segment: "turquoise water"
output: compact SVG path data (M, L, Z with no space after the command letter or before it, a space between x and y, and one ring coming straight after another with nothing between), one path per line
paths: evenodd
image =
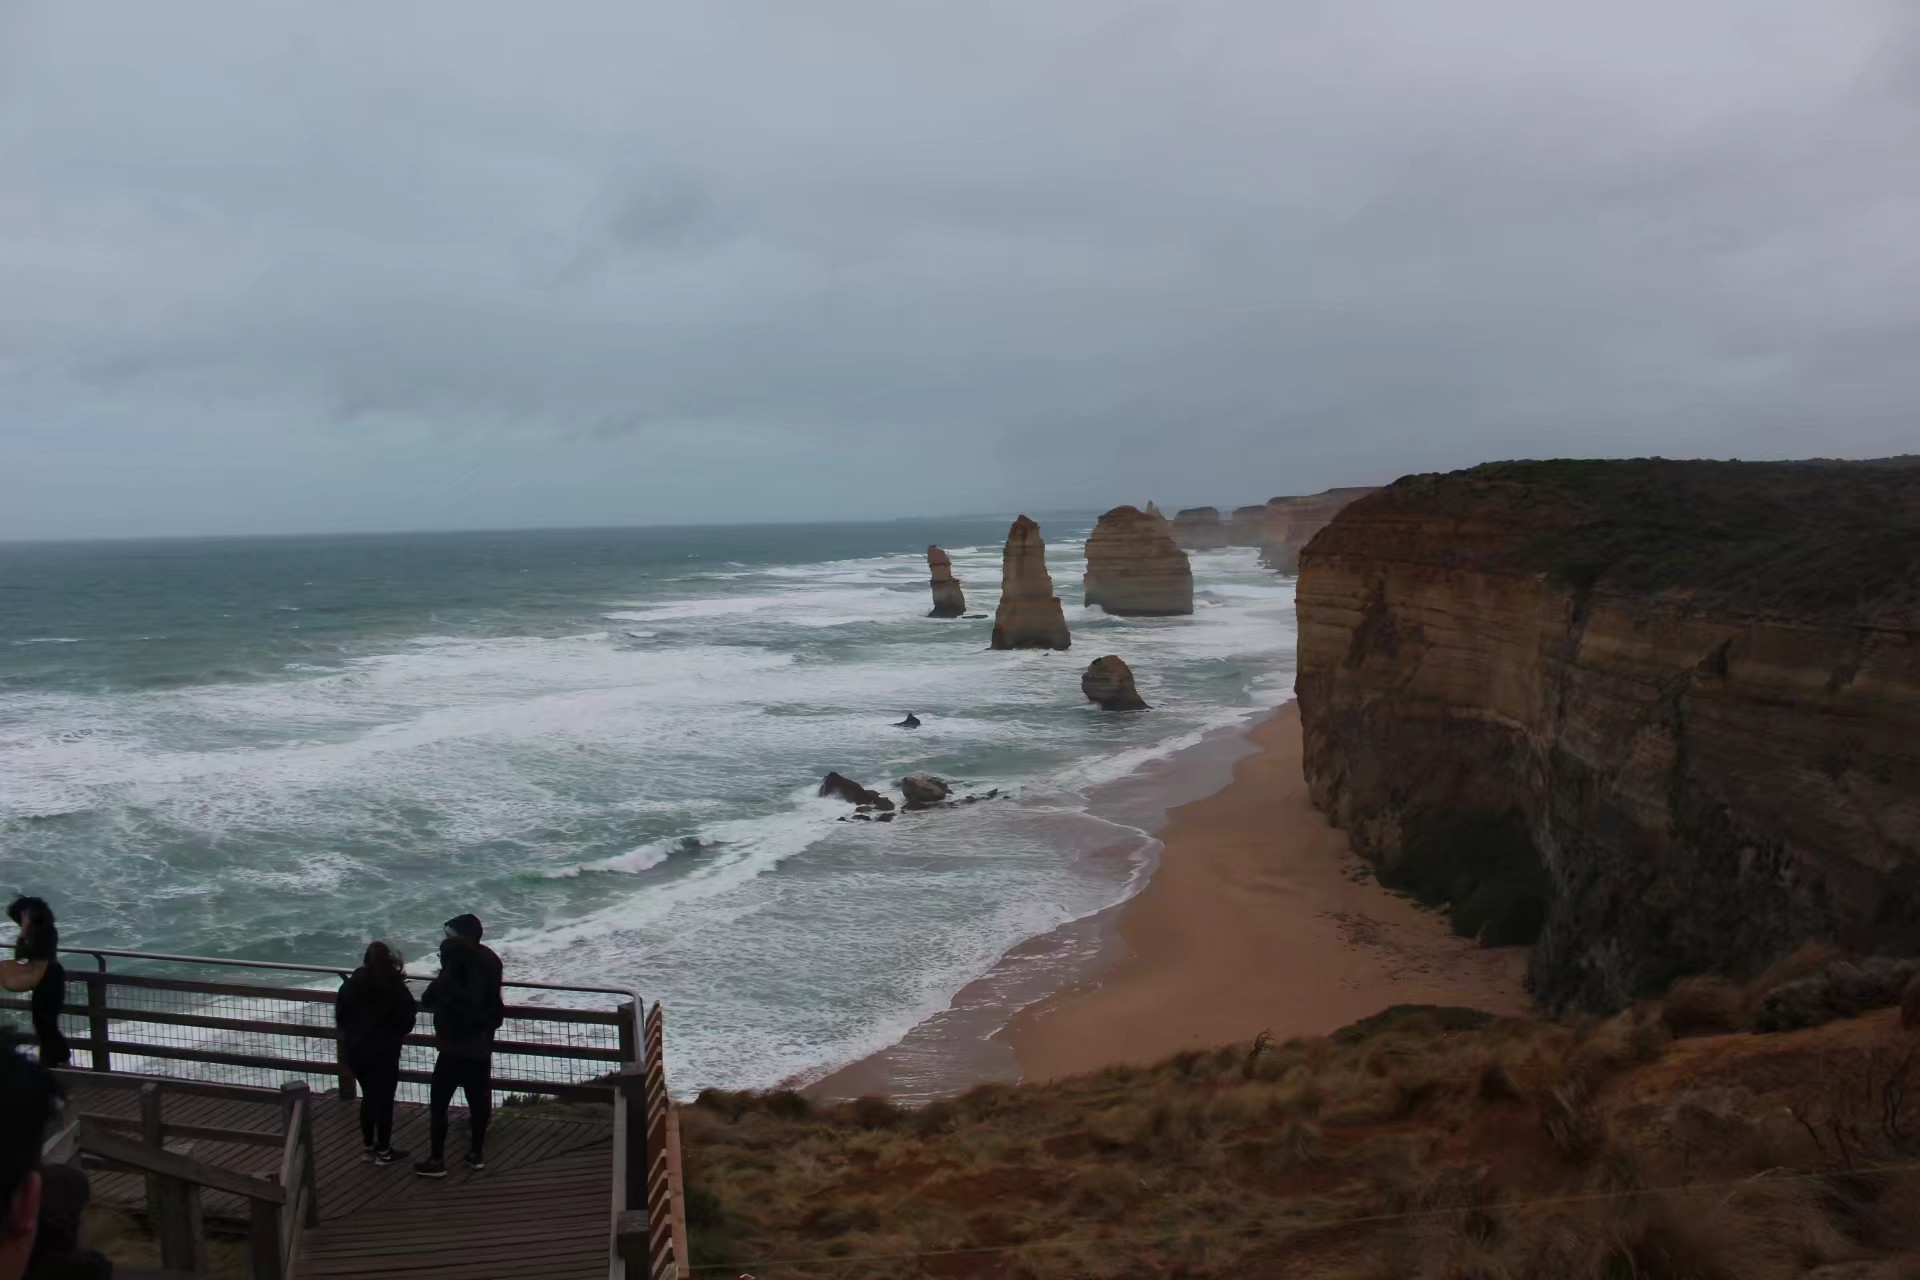
M137 949L335 964L378 935L423 956L450 914L477 911L520 976L632 986L668 1004L678 1087L759 1085L854 1058L897 1037L1018 942L1108 906L1129 891L1153 850L1147 834L1084 813L1086 791L1280 700L1292 677L1291 587L1238 549L1195 556L1200 605L1193 618L1124 620L1076 607L1086 518L1042 519L1076 643L1071 654L989 652L989 620L930 621L924 546L947 545L976 612L992 614L1006 520L0 546L0 887L54 898L70 941ZM833 768L880 788L917 769L1012 798L869 827L812 791ZM1128 658L1154 712L1105 716L1083 703L1076 681L1087 660L1110 651ZM926 722L917 733L889 727L910 709Z

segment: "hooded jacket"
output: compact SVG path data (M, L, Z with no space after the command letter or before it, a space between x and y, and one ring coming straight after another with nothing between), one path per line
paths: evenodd
M7 908L7 917L20 927L14 950L16 960L58 963L59 932L51 920L51 910L42 898L22 896L12 901ZM26 918L29 914L35 916L31 925Z
M441 1053L459 1057L486 1058L493 1052L494 1034L504 1021L503 966L497 955L476 940L458 935L446 938L440 945L441 972L425 990L420 1004L434 1015L436 1045Z
M413 1031L419 1007L403 979L378 974L362 965L343 982L335 1004L335 1020L345 1058L351 1061L384 1061L398 1058L405 1037Z

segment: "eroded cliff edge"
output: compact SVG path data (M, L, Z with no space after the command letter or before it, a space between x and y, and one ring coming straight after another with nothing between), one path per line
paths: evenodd
M1411 477L1347 506L1301 553L1299 699L1312 797L1389 881L1452 904L1457 928L1501 942L1537 938L1530 980L1549 1007L1618 1005L1692 971L1750 972L1800 941L1819 937L1864 950L1920 951L1920 465L1628 461L1497 464L1448 475Z

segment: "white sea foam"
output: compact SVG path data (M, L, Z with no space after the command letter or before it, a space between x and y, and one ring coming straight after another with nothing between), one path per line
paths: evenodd
M240 867L228 873L236 880L280 893L321 895L345 889L360 889L387 878L379 869L360 859L339 852L329 852L310 857L297 869L282 871Z

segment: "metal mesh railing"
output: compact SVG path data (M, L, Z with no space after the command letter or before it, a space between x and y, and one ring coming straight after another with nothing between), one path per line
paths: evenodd
M229 961L98 950L63 952L68 981L63 1031L73 1045L74 1066L271 1087L297 1078L323 1090L345 1082L333 1021L333 998L344 973L314 966ZM595 1082L640 1057L636 997L625 989L509 982L505 991L509 1014L496 1036L493 1070L498 1095L595 1096L603 1091ZM423 1015L403 1051L401 1098L424 1102L434 1060L430 1015ZM0 1023L13 1039L32 1045L27 996L0 997ZM417 996L428 979L409 976Z

